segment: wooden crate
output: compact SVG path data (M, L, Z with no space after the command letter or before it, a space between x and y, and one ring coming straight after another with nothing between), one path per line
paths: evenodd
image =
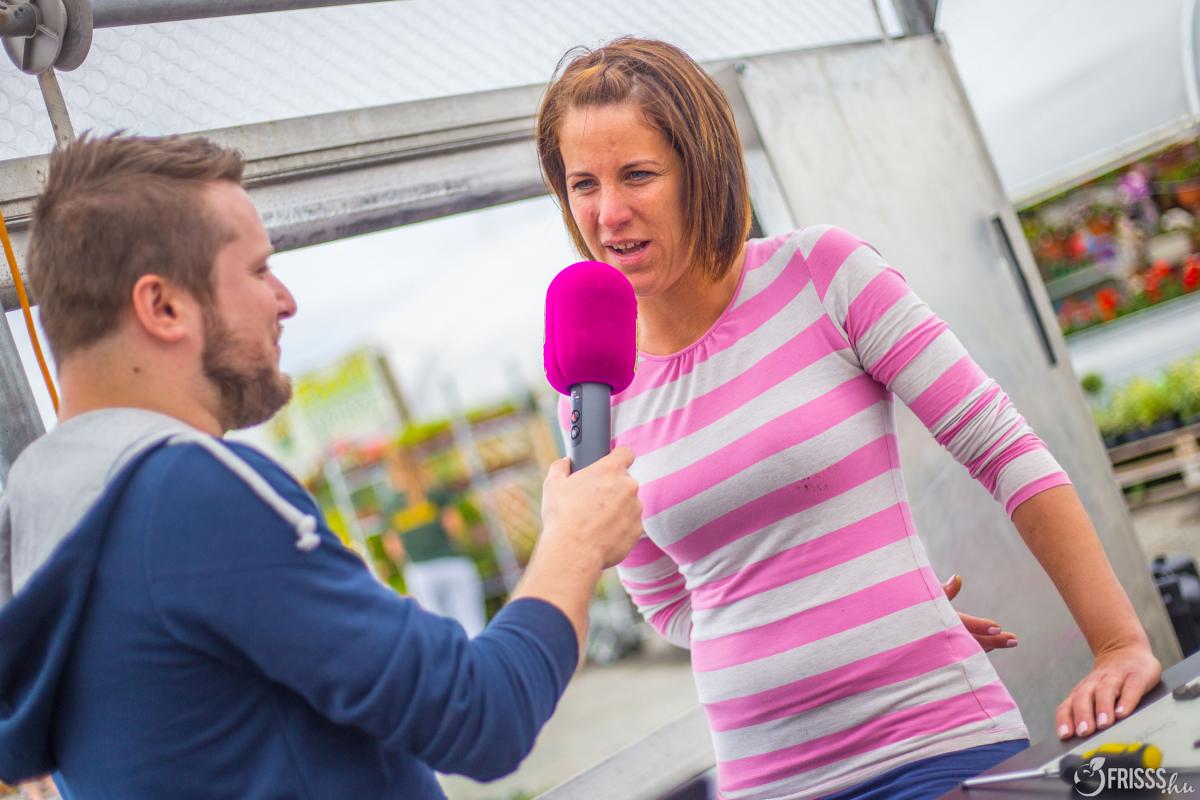
M1108 454L1119 483L1131 507L1173 499L1200 490L1200 422L1110 448Z

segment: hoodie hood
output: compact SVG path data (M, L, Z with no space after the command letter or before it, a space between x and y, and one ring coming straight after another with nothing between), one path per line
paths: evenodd
M113 409L89 413L67 421L29 445L13 464L0 505L0 640L5 644L0 650L0 778L15 782L55 770L49 743L58 682L84 607L105 523L136 460L173 435L193 430L182 422L157 413L133 409Z
M315 519L290 505L223 444L172 417L137 409L104 409L69 420L28 446L14 463L0 506L0 674L0 779L13 782L56 771L51 744L59 681L82 617L104 536L123 491L142 461L160 445L182 443L199 444L248 484L253 491L296 529L298 549L311 550L319 541Z
M82 519L119 472L139 454L177 433L194 432L193 428L172 417L145 410L120 408L96 411L70 419L30 444L13 464L0 504L0 608L25 584L36 569L49 558L52 551Z

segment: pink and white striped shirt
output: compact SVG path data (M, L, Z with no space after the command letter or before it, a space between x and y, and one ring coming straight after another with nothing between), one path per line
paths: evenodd
M986 657L947 602L911 520L898 459L893 403L896 394L1010 514L1023 500L1069 479L995 382L982 373L953 335L874 249L844 230L822 226L748 243L743 277L727 309L699 341L672 356L641 355L635 381L613 400L614 442L633 448L646 532L618 570L643 616L668 640L691 649L694 676L713 736L723 799L811 798L845 788L915 760L1028 735L1019 711Z

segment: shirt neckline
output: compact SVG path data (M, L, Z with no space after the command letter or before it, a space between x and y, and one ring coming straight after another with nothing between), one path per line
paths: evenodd
M747 240L745 257L742 263L742 270L736 287L724 310L703 334L690 344L673 353L667 354L650 354L638 349L638 356L640 360L655 361L670 361L684 356L699 346L712 336L729 315L741 294L749 267L751 248L757 246L759 240Z

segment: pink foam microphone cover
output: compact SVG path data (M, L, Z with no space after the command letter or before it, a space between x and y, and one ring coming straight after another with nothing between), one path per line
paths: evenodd
M626 388L633 379L636 361L636 298L628 279L615 268L602 262L582 261L565 268L551 282L546 295L544 362L547 377L551 385L562 394L569 394L571 385L588 382L608 384L616 394Z

